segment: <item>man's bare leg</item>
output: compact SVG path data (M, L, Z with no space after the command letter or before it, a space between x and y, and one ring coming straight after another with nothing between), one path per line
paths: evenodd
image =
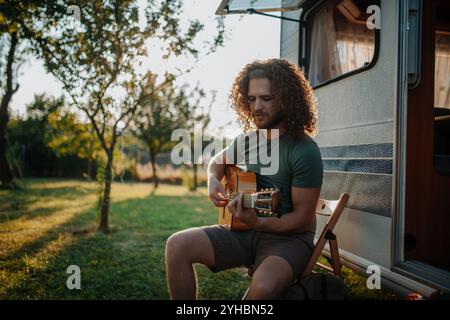
M249 289L245 297L246 300L267 299L278 299L293 281L293 272L291 267L285 259L277 256L270 256L265 259L262 262L258 267L253 274Z
M168 286L171 299L187 299L192 300L197 298L197 289L196 274L192 263L201 263L207 266L214 266L214 253L211 242L205 232L199 228L192 228L178 232L169 237L166 244L165 258L166 266L166 273Z

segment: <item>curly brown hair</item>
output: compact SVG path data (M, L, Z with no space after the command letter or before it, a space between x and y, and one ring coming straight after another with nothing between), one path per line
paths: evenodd
M248 93L249 83L251 79L260 78L266 78L271 82L271 86L275 107L281 112L287 127L287 134L294 136L301 136L306 133L310 136L315 136L317 132L316 121L317 123L317 100L314 95L313 90L309 82L305 77L302 71L295 65L283 59L270 59L266 60L257 60L245 66L239 73L235 79L229 98L231 106L237 113L238 117L238 121L246 131L254 127L252 120L252 116L248 99Z

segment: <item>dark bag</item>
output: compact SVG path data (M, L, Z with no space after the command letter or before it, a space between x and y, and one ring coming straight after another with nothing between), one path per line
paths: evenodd
M345 289L343 280L335 275L329 274L318 273L316 274L312 274L299 280L287 290L283 297L284 300L343 300L345 297Z

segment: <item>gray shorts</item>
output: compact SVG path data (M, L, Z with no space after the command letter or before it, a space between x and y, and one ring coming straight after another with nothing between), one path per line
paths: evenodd
M206 233L210 240L214 251L215 263L214 267L209 267L210 271L217 272L235 267L248 266L252 266L255 270L264 259L269 256L279 256L288 262L292 269L295 279L303 272L306 267L313 250L314 233L310 232L289 234L285 235L253 231L235 231L221 225L213 225L211 226L205 226L200 228Z

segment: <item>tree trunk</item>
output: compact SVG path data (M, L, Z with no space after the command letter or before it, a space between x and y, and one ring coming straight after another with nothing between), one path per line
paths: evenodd
M0 182L3 187L15 187L14 177L7 160L6 155L7 146L6 139L6 131L9 118L8 111L8 107L13 95L18 89L18 85L13 90L12 80L13 82L13 65L16 47L18 40L16 33L11 33L10 48L8 53L6 69L6 87L0 105Z
M135 159L133 163L133 178L135 181L139 181L138 166L140 163L140 155L139 148L136 148L136 155Z
M150 147L149 149L149 153L151 160L152 169L153 177L152 177L154 188L155 189L158 187L159 183L159 181L156 170L156 162L155 164L156 158L156 152L154 152Z
M104 185L103 201L101 211L100 222L98 230L105 233L109 233L109 221L108 223L109 214L110 196L112 177L112 173L113 155L114 145L108 152L108 157L107 164L105 168Z
M89 182L92 178L92 161L89 157L87 160L88 161L87 166L87 175Z

